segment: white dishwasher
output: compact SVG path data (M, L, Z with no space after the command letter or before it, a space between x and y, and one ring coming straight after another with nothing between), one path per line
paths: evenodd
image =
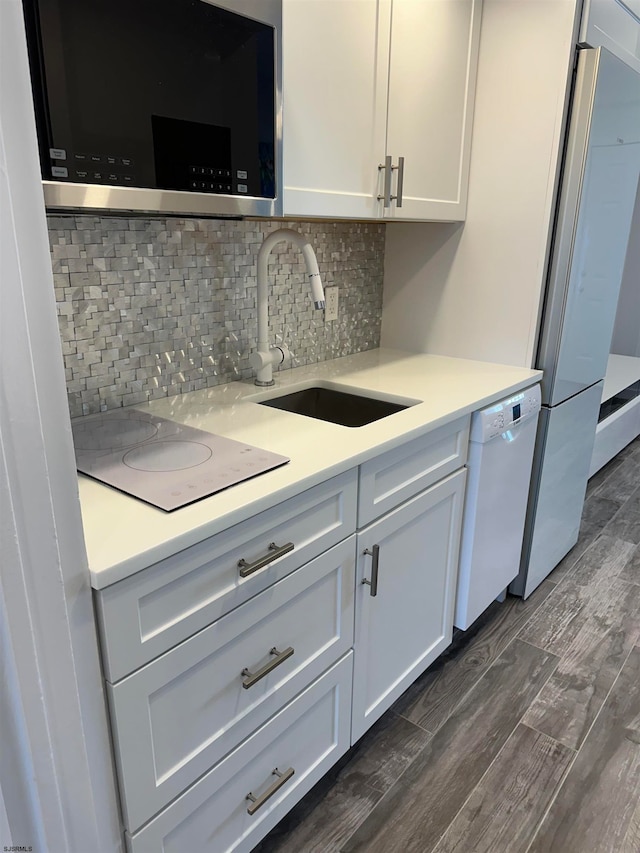
M464 510L455 617L455 627L466 630L491 603L507 589L509 583L518 575L538 417L541 405L540 385L536 385L472 415L468 463L468 474Z

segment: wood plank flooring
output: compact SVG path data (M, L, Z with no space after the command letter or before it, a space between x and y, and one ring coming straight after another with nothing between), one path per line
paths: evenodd
M491 606L468 632L456 632L451 648L418 679L372 729L253 851L257 853L560 853L640 853L640 442L638 438L589 482L579 542L527 602L513 597Z

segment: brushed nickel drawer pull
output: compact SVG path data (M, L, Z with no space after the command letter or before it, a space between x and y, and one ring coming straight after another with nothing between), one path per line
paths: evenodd
M392 198L394 198L391 194L392 168L392 159L390 155L385 156L385 163L377 165L379 171L384 171L384 187L382 195L377 195L377 200L383 200L383 207L386 208L390 207Z
M366 549L362 553L372 557L372 569L371 580L363 579L362 584L370 585L370 593L371 597L377 597L379 564L379 558L380 546L376 544L372 546L372 550Z
M248 563L244 558L239 560L237 565L240 569L240 576L244 578L266 566L280 557L288 553L294 549L294 543L290 542L280 546L276 545L273 541L268 546L270 552L252 563Z
M284 785L294 774L294 768L290 767L282 773L276 768L272 771L272 775L276 775L278 778L263 794L256 798L251 791L245 798L253 803L247 809L248 814L252 815Z
M404 170L404 157L399 157L398 162L398 166L393 168L398 170L396 204L397 208L401 208L403 203L403 192Z
M243 688L248 689L259 681L294 654L294 647L289 647L280 652L276 647L270 649L269 654L276 656L253 674L246 666L240 673L245 679L242 684Z

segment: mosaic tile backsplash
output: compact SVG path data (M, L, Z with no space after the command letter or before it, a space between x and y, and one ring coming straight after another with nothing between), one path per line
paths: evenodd
M286 341L293 355L289 367L327 360L380 346L385 225L373 223L339 222L295 222L120 218L70 215L48 217L55 288L71 417L88 414L251 377L248 357L256 342L256 260L263 237L279 227L291 227L306 235L314 247L325 286L339 285L339 319L325 324L323 313L312 306L302 255L289 243L278 244L271 253L269 312L271 341Z

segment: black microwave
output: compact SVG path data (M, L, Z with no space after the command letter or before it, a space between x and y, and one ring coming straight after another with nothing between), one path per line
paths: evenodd
M88 209L206 215L247 215L270 216L281 214L282 145L280 136L281 72L281 0L23 0L45 197L48 209Z

